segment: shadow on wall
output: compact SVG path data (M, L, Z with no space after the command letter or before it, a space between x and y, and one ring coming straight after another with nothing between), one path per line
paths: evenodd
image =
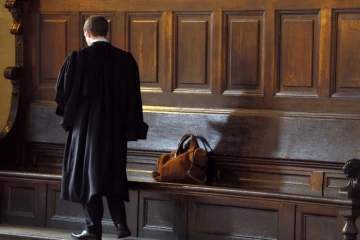
M6 8L3 7L3 5L0 5L0 57L0 115L0 132L6 124L10 109L11 101L11 96L12 86L10 81L4 78L3 73L6 67L14 65L15 61L15 40L14 36L10 34L10 28L12 23L12 19L11 15Z
M268 158L273 158L278 155L278 153L281 147L279 128L282 123L279 119L255 116L239 116L229 115L226 122L210 121L208 123L209 129L215 130L216 134L211 136L218 136L216 142L210 140L210 145L214 146L213 149L212 155L220 157L215 163L213 158L210 157L211 161L209 163L209 173L212 177L211 182L216 182L218 177L215 164L221 164L222 164L221 160L225 159L228 161L235 161L242 157L247 158L257 158L266 156ZM239 182L241 176L236 175L233 171L228 171L225 176L220 177L227 182ZM241 172L246 172L246 166L242 165ZM253 174L249 172L248 174Z
M266 177L260 169L256 171L257 161L262 160L272 161L271 160L331 162L343 163L346 159L359 158L360 133L360 122L356 119L345 119L328 116L324 117L320 115L309 117L292 114L259 110L239 110L229 113L210 114L198 113L181 113L145 112L145 120L150 126L147 140L128 143L129 149L144 151L157 151L166 153L176 148L182 136L186 133L192 133L207 140L211 154L215 156L217 164L227 164L226 168L231 172L229 167L234 166L240 168L239 164L232 164L232 162L240 163L241 167L237 173L247 173L246 167L253 169L248 174L257 174L266 181ZM239 180L239 176L234 175L226 177ZM242 159L246 159L249 164L242 163ZM281 175L276 181L282 182Z

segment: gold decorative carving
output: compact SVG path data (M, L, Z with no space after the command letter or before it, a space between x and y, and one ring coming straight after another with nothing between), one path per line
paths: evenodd
M5 8L7 8L11 14L13 19L13 23L10 30L11 34L21 34L22 32L22 21L21 7L22 9L21 1L19 0L6 0L5 4Z

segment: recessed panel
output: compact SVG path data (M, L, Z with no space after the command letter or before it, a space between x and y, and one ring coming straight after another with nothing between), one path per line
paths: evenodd
M45 14L47 15L41 15L40 30L40 84L55 84L59 71L66 57L68 52L69 38L69 15Z
M229 235L230 232L232 236L243 237L249 237L263 239L277 239L278 219L278 212L265 210L236 207L224 206L219 205L197 204L196 207L196 228L198 232L220 235ZM214 219L221 219L221 221L214 221Z
M128 17L128 50L132 53L138 64L140 75L140 80L143 85L153 86L157 86L159 81L158 78L158 69L159 65L158 63L160 32L159 33L160 28L161 14L142 14L130 14Z
M336 32L335 37L336 37L335 41L336 45L335 58L335 96L344 97L360 97L360 43L360 11L354 12L337 12L335 20L336 27L334 28Z
M53 196L51 197L52 201L51 206L53 206L51 217L60 218L67 216L75 218L83 218L83 212L81 206L75 203L74 203L67 201L60 200L60 193L61 193L60 189L58 190L54 190L50 192Z
M327 240L337 240L338 238L338 227L337 218L335 217L320 216L310 215L305 215L304 218L304 223L305 228L304 231L305 239Z
M4 223L21 225L36 226L44 226L45 224L46 192L45 194L46 184L42 183L25 181L27 182L19 181L4 181L4 198L2 199L3 203L2 205L3 207L1 214L1 222Z
M318 57L319 53L318 48L319 37L318 16L318 12L308 11L299 12L286 11L278 13L278 81L278 95L292 95L317 96L318 78Z
M145 219L144 226L142 227L149 228L157 228L165 230L172 231L174 225L173 220L174 222L174 217L173 202L169 201L160 200L154 199L144 199L145 201Z
M300 20L288 19L282 22L282 32L281 39L282 43L281 48L281 63L280 67L281 71L281 82L283 87L312 87L313 75L312 67L313 63L313 47L314 37L313 32L314 20Z
M138 237L142 237L154 239L175 239L177 236L185 234L186 230L186 197L169 194L156 191L152 192L140 191L139 198L139 208L138 231Z
M175 89L184 90L201 89L208 91L210 84L209 80L210 78L210 42L211 44L210 36L211 28L210 30L211 23L210 14L201 13L195 14L175 14L176 34L176 51L175 62L176 66L175 83Z
M10 196L9 214L12 215L14 214L25 215L33 216L34 212L35 190L34 188L27 188L17 187L13 186L15 187L10 187Z
M262 90L261 72L262 64L262 58L263 16L263 12L255 12L251 13L245 12L230 12L226 14L226 23L227 55L227 82L224 94L238 94L240 95L248 93L255 93L256 90Z

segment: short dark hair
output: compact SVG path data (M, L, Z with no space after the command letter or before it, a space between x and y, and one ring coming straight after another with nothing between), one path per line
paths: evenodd
M95 16L90 16L86 21L83 28L83 31L89 30L94 37L102 36L106 37L106 36L108 32L108 24L107 20L103 17L98 15L93 15Z

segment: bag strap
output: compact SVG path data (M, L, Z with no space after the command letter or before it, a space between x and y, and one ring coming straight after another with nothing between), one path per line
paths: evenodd
M187 172L190 178L191 178L200 184L204 184L207 180L207 175L204 176L204 179L200 180L193 176L192 177L192 173L191 175L192 168L194 164L192 164L190 168Z
M174 157L175 157L181 153L185 151L184 146L183 146L186 140L189 140L187 139L191 138L189 144L190 142L190 145L188 151L194 151L198 146L196 139L196 137L192 134L188 133L183 136L179 144L178 145L177 149L174 155Z

